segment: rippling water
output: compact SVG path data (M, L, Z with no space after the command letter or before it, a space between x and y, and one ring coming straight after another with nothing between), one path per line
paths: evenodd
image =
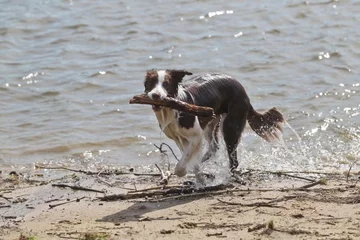
M160 156L153 144L165 141L174 145L161 133L149 106L129 105L128 101L130 97L143 91L142 84L146 68L181 68L196 73L215 71L227 73L239 79L248 92L254 107L260 111L276 106L282 111L291 125L303 139L300 144L289 128L285 128L284 138L289 150L263 143L248 127L238 148L241 152L241 167L253 167L271 169L331 169L348 168L348 164L360 158L360 40L360 1L329 1L325 0L307 1L187 1L80 1L12 1L0 0L0 54L0 163L4 165L27 165L35 162L74 163L90 166L101 164L123 164L146 165L160 161ZM220 152L218 158L225 164L224 152Z

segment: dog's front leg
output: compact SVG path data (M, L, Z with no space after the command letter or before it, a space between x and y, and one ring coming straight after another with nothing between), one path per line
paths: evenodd
M188 143L183 152L183 154L180 160L177 164L175 168L175 175L181 177L185 176L187 172L187 168L192 165L195 165L201 149L201 139L195 137L190 139L189 139Z

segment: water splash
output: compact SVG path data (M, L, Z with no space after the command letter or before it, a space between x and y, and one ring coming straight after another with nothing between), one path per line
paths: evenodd
M297 138L299 142L300 144L301 142L301 138L295 130L296 129L292 128L290 124L286 121L285 120L285 124L284 122L285 126L286 126L294 133Z

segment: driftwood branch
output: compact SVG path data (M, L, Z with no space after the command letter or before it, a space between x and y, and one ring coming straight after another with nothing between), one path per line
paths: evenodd
M167 97L163 99L159 100L155 100L151 99L146 95L148 94L140 94L142 95L137 95L130 99L129 103L132 104L144 104L160 106L166 107L174 109L194 115L201 117L212 117L214 116L214 112L213 108L201 106L199 106L187 103L173 98Z
M188 196L191 197L195 196L212 195L217 195L241 192L247 193L254 192L321 192L333 192L337 191L342 192L346 189L337 187L333 188L317 188L311 189L310 187L317 185L324 184L324 180L320 180L315 183L313 183L296 188L234 188L233 185L219 185L206 187L197 189L192 187L174 186L165 186L157 187L134 191L130 191L125 194L121 194L107 195L103 197L97 198L102 201L109 201L124 200L144 198L149 199L161 201L161 200L174 199L179 198L176 196L182 195L182 197L180 198ZM269 203L265 203L265 205L271 205L277 202L288 200L294 198L294 196L287 196L287 197L276 199ZM238 205L236 202L234 205ZM359 201L357 200L351 200L354 201Z
M163 190L147 191L143 191L133 192L125 194L121 194L109 195L103 197L99 197L98 199L104 201L126 200L132 199L156 197L159 196L163 196L170 197L168 196L187 195L192 194L196 192L198 193L209 192L214 192L224 190L230 187L231 186L225 185L218 185L214 186L211 186L197 189L197 188L188 187L172 188Z

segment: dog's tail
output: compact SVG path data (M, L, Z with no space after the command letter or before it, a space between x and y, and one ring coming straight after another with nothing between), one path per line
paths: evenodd
M251 105L247 118L248 122L251 128L260 136L267 141L271 142L274 141L282 141L282 134L283 128L282 124L286 121L280 111L274 107L264 113L260 113L254 110Z

